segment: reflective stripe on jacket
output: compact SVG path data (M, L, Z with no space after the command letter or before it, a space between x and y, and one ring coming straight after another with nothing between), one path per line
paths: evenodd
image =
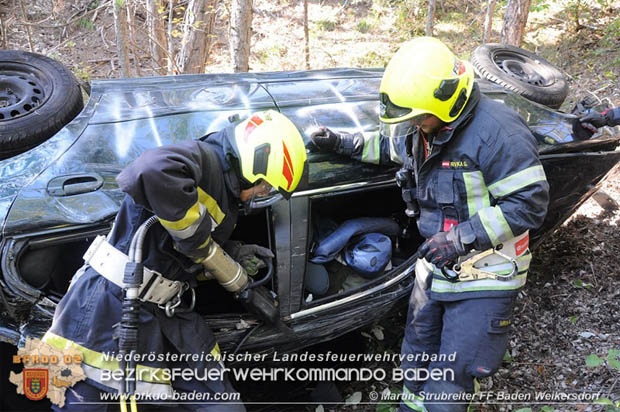
M428 159L424 160L424 150L415 135L407 136L414 140L412 157L417 185L415 192L420 209L420 215L417 222L420 233L426 239L455 225L467 243L472 243L476 250L483 251L540 226L546 214L549 197L549 189L543 168L538 157L536 141L522 118L514 111L503 104L482 96L476 86L462 114L456 120L440 130L433 140L433 149ZM405 139L390 139L378 134L366 136L357 134L343 137L340 150L344 147L353 148L351 155L355 159L376 164L402 164L407 156ZM506 296L524 285L529 261L521 258L518 281L506 282L491 280L464 282L458 286L443 287L438 275L433 277L438 280L432 288L436 299L453 300L478 296Z

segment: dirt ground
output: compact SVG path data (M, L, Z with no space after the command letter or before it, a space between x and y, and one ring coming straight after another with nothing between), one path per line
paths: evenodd
M505 364L496 375L481 384L484 390L511 392L526 390L600 392L601 397L620 400L620 372L604 359L610 350L620 348L620 274L618 268L620 249L620 210L620 172L616 169L606 180L597 201L590 199L560 228L536 250L527 285L518 297L514 330ZM569 78L572 91L561 109L567 111L586 95L614 106L620 105L620 1L579 2L565 1L533 1L524 47L541 55L565 71ZM110 3L102 0L36 0L27 2L26 18L32 25L24 24L18 0L0 0L0 16L7 30L8 48L29 50L27 30L29 26L34 51L56 58L71 68L78 78L85 81L119 76ZM353 0L311 0L310 4L311 68L383 66L402 41L423 33L422 2ZM251 71L291 70L304 69L302 14L301 0L255 0L251 62ZM481 41L485 1L442 0L438 2L436 34L462 56L466 58ZM368 351L390 351L398 353L404 322L402 313L358 333ZM223 1L218 12L216 38L207 71L213 73L230 71L227 41L229 8ZM332 408L325 406L324 410L389 411L362 403L370 390L382 391L391 385L383 381L338 387L345 398L361 391L364 399L347 407ZM482 409L488 411L505 411L528 407L534 410L604 410L601 406L581 404L563 405L486 404ZM146 43L137 30L136 44L141 76L150 76L156 73L148 55ZM587 4L589 8L581 14L583 26L577 29L570 5ZM498 2L493 28L495 42L500 36L502 3ZM588 355L597 355L604 360L600 366L586 367ZM138 9L135 18L139 27L144 27L144 17ZM306 410L320 411L323 406L309 406Z

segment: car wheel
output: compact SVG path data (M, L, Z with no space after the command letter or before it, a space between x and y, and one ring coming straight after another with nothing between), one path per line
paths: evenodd
M472 55L471 61L477 74L481 77L500 85L535 102L545 105L554 109L558 109L564 101L568 93L568 86L565 76L560 70L544 59L529 51L505 44L485 44L476 48Z
M60 63L41 55L20 51L0 51L0 159L8 158L25 151L41 143L53 135L76 116L83 108L82 97L78 82L69 70Z

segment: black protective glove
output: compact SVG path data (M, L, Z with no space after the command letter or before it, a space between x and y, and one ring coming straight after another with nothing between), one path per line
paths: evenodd
M455 264L459 256L467 255L472 246L464 245L458 238L456 228L452 228L449 232L440 232L427 239L418 249L419 257L424 258L429 262L433 264L440 269L447 265Z
M312 133L310 137L315 146L321 151L329 152L330 151L335 151L339 144L341 138L340 134L336 133L325 127L320 127L320 129Z
M606 115L607 112L600 113L593 111L579 118L579 120L582 126L583 127L589 130L596 132L596 129L605 126L611 125L610 119Z
M587 140L591 138L598 131L596 127L589 123L581 123L581 120L578 118L574 118L572 125L572 129L573 135L576 139L581 140Z
M253 276L257 273L259 269L264 268L266 265L261 257L271 258L275 257L273 253L270 249L254 244L244 244L238 241L228 241L225 245L225 250L235 261L239 262L249 275Z

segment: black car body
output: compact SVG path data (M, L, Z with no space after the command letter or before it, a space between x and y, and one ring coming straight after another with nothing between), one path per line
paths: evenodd
M0 162L1 291L0 340L16 344L27 336L40 336L49 326L55 308L76 269L82 265L82 255L96 235L108 233L123 196L114 179L121 169L148 148L196 138L229 125L229 119L259 110L274 109L285 113L301 130L310 150L309 133L317 124L349 133L378 131L378 91L382 70L337 69L318 71L225 75L202 75L101 81L93 83L89 102L80 115L47 142L23 154ZM287 334L261 322L246 311L213 280L198 290L198 306L224 349L237 346L245 335L244 349L255 351L288 351L330 339L370 323L389 312L410 293L416 241L398 243L399 264L379 278L352 289L308 302L303 283L312 241L312 220L318 213L338 221L360 216L400 216L404 207L394 180L394 169L355 162L334 154L309 152L309 171L292 198L241 218L233 237L268 246L276 253L276 266L271 288L277 295L281 318L294 332ZM545 224L532 235L535 243L565 220L593 192L620 157L616 150L620 137L614 129L606 129L587 141L574 140L570 130L574 116L557 112L513 94L486 81L477 80L483 93L516 109L525 118L539 142L539 151L551 189L551 202Z

